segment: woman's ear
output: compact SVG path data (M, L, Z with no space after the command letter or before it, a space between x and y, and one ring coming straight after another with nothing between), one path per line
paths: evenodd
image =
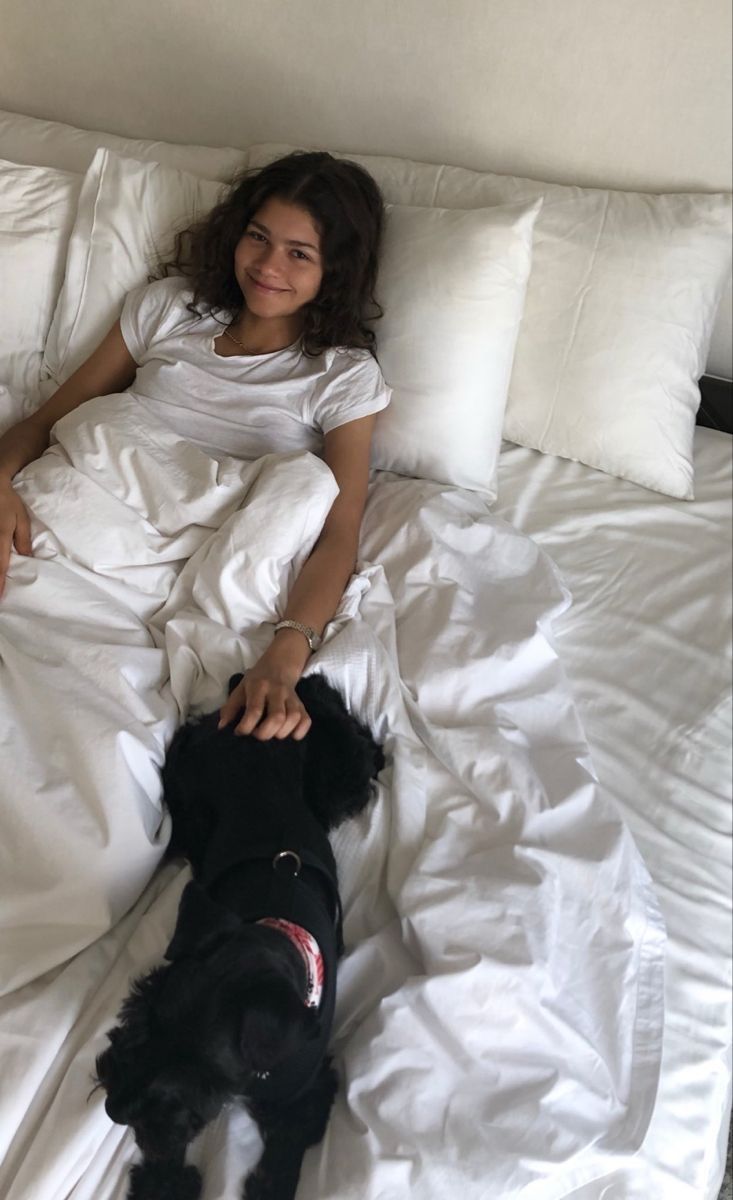
M177 922L173 937L165 953L165 957L170 961L189 955L199 954L205 951L218 940L240 928L240 922L236 916L211 899L196 881L190 881L182 893L179 908Z

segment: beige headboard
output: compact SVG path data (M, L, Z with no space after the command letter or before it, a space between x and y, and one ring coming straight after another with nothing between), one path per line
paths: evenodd
M211 145L245 146L258 140L321 145L344 151L389 154L564 182L649 190L731 190L731 0L419 0L156 0L1 0L0 108L121 134ZM709 369L731 375L730 297L726 298L719 320Z

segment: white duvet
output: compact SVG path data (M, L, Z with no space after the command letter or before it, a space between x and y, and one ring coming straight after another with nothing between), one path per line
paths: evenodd
M346 909L347 954L340 970L335 1049L342 1085L324 1143L306 1157L299 1194L301 1200L560 1200L639 1147L654 1101L661 1045L663 929L648 877L618 813L595 784L584 737L550 638L550 620L568 603L551 563L531 541L489 515L480 498L460 490L378 474L371 487L362 543L363 560L309 669L323 671L385 744L388 759L374 806L334 838ZM159 768L178 720L221 702L229 674L253 663L335 496L335 481L323 463L311 454L218 464L156 423L140 424L138 401L124 395L92 401L58 423L52 449L23 472L17 484L34 517L34 558L14 557L0 613L0 990L0 1194L6 1200L121 1200L135 1143L104 1114L102 1093L90 1095L93 1064L131 979L162 957L188 872L170 864L155 873L169 832L160 799ZM232 1110L191 1151L206 1171L205 1200L230 1200L259 1149L247 1115Z

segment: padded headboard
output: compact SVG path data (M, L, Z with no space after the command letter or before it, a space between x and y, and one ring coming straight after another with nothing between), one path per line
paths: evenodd
M239 148L261 140L325 146L344 151L388 154L563 182L652 191L731 189L731 8L729 0L710 0L692 6L688 0L511 0L268 0L223 0L203 5L197 0L73 0L3 0L0 48L0 108L130 136ZM732 375L730 295L724 299L708 368L715 374Z

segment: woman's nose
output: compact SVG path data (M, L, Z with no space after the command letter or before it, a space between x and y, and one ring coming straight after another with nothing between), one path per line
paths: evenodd
M257 259L258 266L262 269L277 269L279 265L279 261L277 248L270 245L261 245Z

